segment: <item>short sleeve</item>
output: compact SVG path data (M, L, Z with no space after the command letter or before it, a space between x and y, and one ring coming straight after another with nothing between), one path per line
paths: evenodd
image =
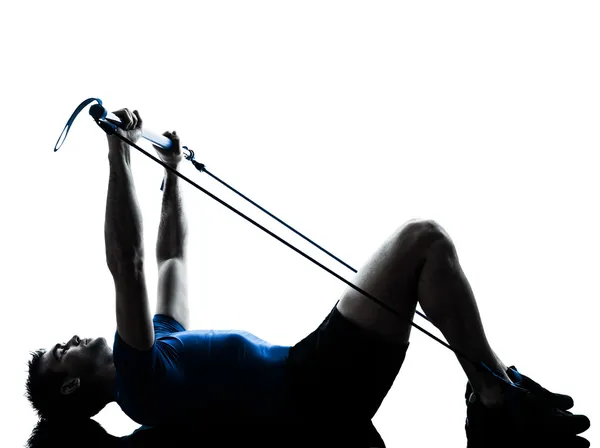
M138 368L142 366L147 369L151 366L154 360L156 342L149 350L139 350L130 346L122 339L117 331L115 334L113 349L113 355L116 366L126 368L133 369L135 365ZM173 318L169 316L161 314L156 314L153 318L153 324L155 335L155 340L160 337L167 336L171 334L185 331L185 328L177 321Z
M116 376L117 402L121 408L130 418L138 423L150 425L155 424L165 410L163 404L169 401L168 395L173 395L181 381L182 372L181 357L183 350L183 345L177 336L172 336L185 330L183 326L174 319L165 315L154 315L153 320L155 339L152 347L146 350L138 350L128 345L120 336L118 330L115 334L113 353L113 359L116 370Z
M148 373L151 369L153 359L154 345L149 350L139 350L130 346L121 338L120 334L116 330L113 347L113 360L118 372L123 372L128 371L129 373L146 371Z
M186 331L184 327L176 320L173 317L162 314L156 314L153 318L153 322L155 337L164 336L174 333L182 332Z

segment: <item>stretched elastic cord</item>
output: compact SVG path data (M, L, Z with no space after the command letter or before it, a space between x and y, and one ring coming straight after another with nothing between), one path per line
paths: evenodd
M385 303L355 285L318 261L260 224L191 180L182 174L118 133L114 132L114 128L104 122L96 120L96 123L109 135L113 135L141 152L177 176L241 217L305 258L315 264L347 285L363 295L370 300L376 303L399 318L433 339L453 352L456 356L465 360L473 365L479 372L487 372L504 382L509 383L502 375L499 375L482 361L474 361L460 351L452 347L447 343L415 323L410 319L402 315Z
M309 238L282 220L236 189L209 171L204 164L200 164L202 167L201 172L204 172L212 178L241 197L245 200L253 205L302 238L329 256L356 274L357 270ZM191 156L193 159L193 152Z
M294 228L231 186L206 169L205 165L196 161L194 151L189 149L186 145L181 148L188 150L190 154L184 156L201 172L205 172L215 180L238 195L299 236L356 274L357 270ZM77 117L87 105L96 102L102 107L102 101L98 98L88 98L79 105L68 120L55 146L54 151L56 152L64 143L71 127ZM104 131L112 135L118 126L93 115L95 121ZM430 320L426 315L417 310L414 312L429 322ZM165 178L163 177L162 183L160 189L164 191Z
M290 230L332 258L356 274L357 270L303 234L285 222L233 187L219 178L208 170L205 165L194 160L194 152L185 146L183 148L189 151L190 155L185 158L190 160L200 172L204 172L212 178L247 201ZM414 312L429 322L430 320L426 315L417 310Z

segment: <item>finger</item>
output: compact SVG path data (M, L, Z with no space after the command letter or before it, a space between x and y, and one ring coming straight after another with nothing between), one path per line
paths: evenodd
M155 150L159 152L165 153L165 148L152 144L154 145L152 145ZM161 134L171 140L173 140L170 132L168 131L166 131Z
M133 117L129 109L125 108L114 113L120 120L122 124L121 125L122 129L126 130L130 130L132 128L133 122Z
M578 436L573 436L571 437L552 437L545 440L538 440L536 446L542 446L548 448L590 448L590 442L586 439L582 437ZM535 446L534 444L529 446Z
M554 418L552 422L552 429L559 434L580 434L588 430L590 426L590 421L588 417L584 415L574 415L569 413L558 411L559 413L558 417Z
M171 140L174 144L172 150L176 153L180 152L179 145L179 136L174 132L167 131L161 134Z
M123 129L127 129L127 128L130 124L131 120L129 110L125 108L113 112L114 115L118 117L121 122L121 126Z
M136 122L136 128L137 128L141 129L143 124L142 118L137 110L133 110L135 111L133 113L137 121Z
M520 439L524 446L532 447L537 446L547 448L590 448L590 442L585 438L578 436L567 436L545 435L540 436L532 436ZM510 445L509 441L506 443Z
M174 144L172 149L175 154L181 154L180 140L175 130L173 130L170 137L175 144Z
M552 406L562 410L567 410L572 408L574 404L573 398L567 395L554 393L549 391L530 378L518 372L515 366L510 366L508 369L508 374L512 373L513 376L518 375L517 379L520 383L519 385L528 390L538 397L542 398Z
M587 439L577 436L574 440L573 444L568 446L571 446L575 448L588 448L590 447L590 443Z
M130 130L133 128L134 124L133 116L130 110L128 109L124 109L127 117L127 123L125 127L126 130Z
M553 405L557 408L565 411L572 408L574 406L574 402L573 398L567 395L561 394L553 393L551 399Z
M136 128L137 124L137 117L132 112L128 110L128 113L131 120L130 126L128 130L132 130Z
M129 109L125 109L127 116L127 124L125 128L126 130L130 130L134 128L134 119L133 115Z

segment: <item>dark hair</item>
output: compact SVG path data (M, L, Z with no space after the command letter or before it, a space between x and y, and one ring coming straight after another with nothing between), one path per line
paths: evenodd
M83 447L90 448L111 448L111 446L116 446L117 437L111 435L98 423L93 419L72 420L65 423L63 421L40 419L34 428L26 444L26 448L79 448Z
M61 387L68 374L48 371L44 372L41 367L42 356L47 352L41 349L31 353L32 357L28 363L28 377L26 383L26 396L40 418L45 419L89 418L100 412L105 406L106 402L93 384L86 384L84 379L77 391L67 395L61 393Z

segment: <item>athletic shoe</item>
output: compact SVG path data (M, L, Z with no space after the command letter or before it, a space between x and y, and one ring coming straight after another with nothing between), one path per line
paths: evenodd
M514 384L528 391L537 398L545 402L550 406L552 406L564 411L572 408L574 404L572 397L565 395L551 392L544 388L539 384L528 377L518 372L515 366L512 366L507 369L506 373ZM465 398L467 405L471 394L473 391L470 384L467 383Z
M486 407L475 393L471 394L467 407L467 418L465 428L468 441L468 448L499 447L558 447L562 448L589 447L589 442L585 439L576 435L588 430L590 423L589 419L583 415L574 415L548 405L546 401L519 387L508 386L504 394L504 404L497 407Z

